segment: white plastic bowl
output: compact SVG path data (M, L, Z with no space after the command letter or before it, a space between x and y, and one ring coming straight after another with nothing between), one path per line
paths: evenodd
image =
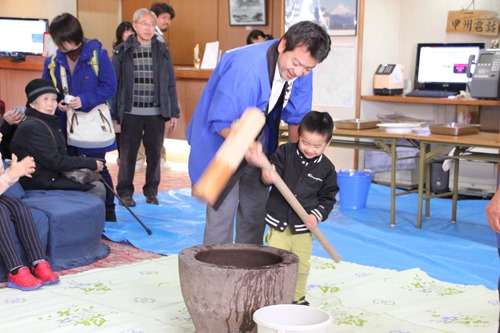
M330 314L320 309L309 306L286 304L281 304L263 307L254 312L253 320L257 323L257 333L293 333L299 332L316 333L327 333L332 321Z

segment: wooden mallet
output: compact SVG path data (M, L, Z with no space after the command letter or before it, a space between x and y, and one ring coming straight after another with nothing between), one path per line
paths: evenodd
M193 188L193 195L205 200L212 206L216 202L229 180L244 158L246 152L250 147L265 124L265 117L259 108L247 108L239 120L236 121L232 124L230 133L215 155L209 165ZM271 166L268 160L262 168L269 170L275 174L275 185L283 196L298 215L304 223L308 215L307 213L281 178ZM310 230L324 248L335 262L340 262L340 257L318 227Z
M266 159L265 163L262 168L274 174L274 185L279 191L288 203L297 214L301 220L305 223L308 216L308 214L280 176L279 175L272 166L270 162ZM322 246L328 253L333 260L338 263L341 260L339 255L335 249L332 246L318 227L309 230L316 238Z
M216 153L212 160L196 183L193 188L193 195L206 201L213 206L226 186L228 182L244 158L246 152L254 142L263 127L265 123L265 117L259 108L247 108L239 120L236 120L231 126L230 133Z

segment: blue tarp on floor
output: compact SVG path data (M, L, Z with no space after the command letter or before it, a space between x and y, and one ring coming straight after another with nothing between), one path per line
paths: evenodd
M488 201L484 200L462 200L458 201L457 224L451 224L451 199L431 199L431 218L424 219L422 229L416 229L417 195L412 194L396 197L396 226L390 227L390 189L385 186L371 184L366 208L357 210L341 210L338 203L327 220L319 225L322 231L344 260L355 263L383 268L402 270L418 267L437 279L454 283L478 285L483 285L490 289L497 289L499 261L494 232L489 227L485 217L484 209ZM117 205L118 223L107 222L104 235L111 240L117 242L128 242L139 248L164 255L175 254L185 248L202 243L205 215L205 203L190 196L190 188L159 193L160 206L146 204L143 195L134 195L138 205L130 209L154 232L150 236L124 207ZM328 256L319 243L315 241L313 254L324 257Z

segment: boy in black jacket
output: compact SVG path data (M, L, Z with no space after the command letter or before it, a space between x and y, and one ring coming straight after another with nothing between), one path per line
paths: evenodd
M336 201L335 197L339 190L337 183L337 175L334 165L323 153L331 140L333 128L333 120L327 112L311 111L303 117L298 130L299 136L299 143L288 143L281 145L271 157L270 162L304 208L309 214L306 221L302 221L275 186L271 187L267 208L266 222L269 228L265 240L270 246L290 251L299 257L299 271L293 304L310 305L305 298L307 281L310 269L310 259L312 251L312 236L309 230L317 227L318 222L326 220ZM249 162L262 168L264 157L259 146L256 150L249 152L246 157ZM265 184L273 184L275 180L273 173L263 170L262 179Z

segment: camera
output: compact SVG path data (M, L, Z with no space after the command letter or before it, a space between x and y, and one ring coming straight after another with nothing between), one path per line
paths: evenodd
M14 106L14 111L16 112L24 115L26 110L26 107L20 106L16 106L15 108Z
M70 103L74 98L74 96L70 95L65 95L64 98L64 104L70 104Z

